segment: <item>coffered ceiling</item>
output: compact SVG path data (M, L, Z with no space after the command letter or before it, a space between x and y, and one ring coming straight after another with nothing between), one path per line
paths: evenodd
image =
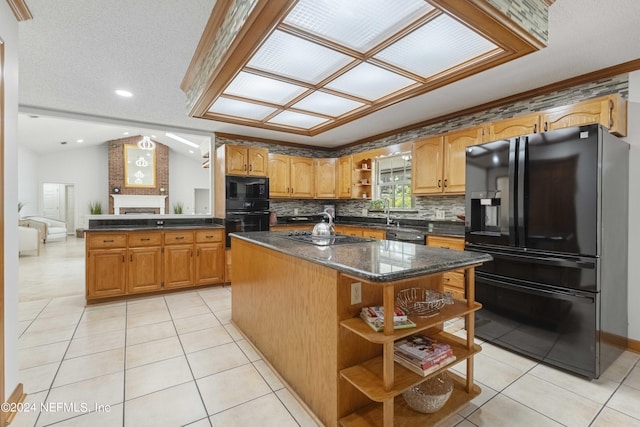
M210 0L138 0L124 3L116 0L93 2L78 0L26 0L35 19L20 23L20 112L61 121L63 129L73 125L68 119L111 126L119 125L202 136L216 131L322 147L334 147L546 85L640 58L640 2L629 0L606 2L595 0L557 0L549 9L549 45L538 51L410 99L400 101L314 136L294 134L239 124L188 117L185 95L179 87L216 1ZM332 96L341 96L345 101L328 103L329 107L348 112L379 95L372 92L359 93L357 77L355 83L341 84L337 82L325 92ZM402 56L404 48L395 53L379 48L367 52L377 61L399 68L396 88L408 87L403 79L420 78L411 67L412 56ZM311 67L316 74L305 68L302 74L285 77L299 79L308 86L310 79L321 80L335 71L322 68L331 62L344 71L359 68L348 64L350 46L330 61L323 61ZM278 70L282 62L268 60L279 51L276 43L265 48L263 57L248 65L247 71L259 77ZM19 142L36 150L48 144L59 149L61 139L52 131L46 133L47 138L23 136ZM224 98L233 102L244 98L242 76ZM411 14L412 18L437 21L426 5L423 10ZM469 56L473 58L493 53L493 47L480 40L481 48ZM294 24L288 22L276 36L285 39L291 35ZM115 89L125 89L134 93L132 98L121 98L114 94ZM37 126L37 120L21 120L20 126ZM306 110L310 108L301 98L299 108ZM335 112L317 111L317 117ZM355 34L346 38L353 43L357 38ZM116 130L113 139L121 137Z

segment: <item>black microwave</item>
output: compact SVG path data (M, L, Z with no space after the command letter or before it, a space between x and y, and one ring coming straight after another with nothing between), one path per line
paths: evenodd
M269 178L261 177L226 176L226 199L229 200L243 201L248 200L268 200L269 196Z

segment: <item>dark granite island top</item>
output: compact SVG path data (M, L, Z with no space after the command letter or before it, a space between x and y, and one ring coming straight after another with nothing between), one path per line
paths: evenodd
M233 233L232 236L279 252L322 265L364 280L383 283L416 277L481 264L492 260L490 255L472 252L458 251L394 241L360 238L361 242L323 246L297 241L281 233L273 232L252 232L248 233Z

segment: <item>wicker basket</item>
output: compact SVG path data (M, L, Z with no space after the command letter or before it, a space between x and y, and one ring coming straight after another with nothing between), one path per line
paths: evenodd
M397 299L398 306L404 310L409 315L421 317L430 317L438 314L445 304L453 303L453 295L449 292L440 292L428 289L420 288L408 288L398 292Z
M416 411L424 413L434 413L443 407L452 394L453 388L453 381L446 372L441 372L440 374L427 380L416 386L410 388L403 392L403 396L409 407Z

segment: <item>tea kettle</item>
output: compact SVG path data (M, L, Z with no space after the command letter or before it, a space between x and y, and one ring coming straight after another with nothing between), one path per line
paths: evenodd
M326 223L325 224L324 220L314 226L312 233L313 236L331 236L335 235L334 226L332 220L332 216L326 212L321 212L320 214L327 216L330 222Z

